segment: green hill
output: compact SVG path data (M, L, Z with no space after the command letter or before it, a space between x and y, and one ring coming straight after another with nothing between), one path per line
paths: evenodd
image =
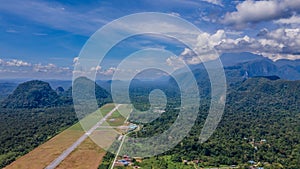
M91 96L95 95L98 105L100 106L106 103L111 102L111 97L110 93L98 85L98 84L91 80L85 77L80 77L75 80L74 81L72 87L71 87L67 90L65 92L62 96L61 99L65 101L66 102L73 102L72 97L78 97L76 100L84 99L85 102L88 102L89 99L93 99ZM76 95L75 95L71 92L77 92Z
M296 111L300 109L299 99L300 95L300 81L271 80L264 78L250 78L234 89L232 89L227 98L227 102L235 105L235 107L241 106L244 109L249 109L255 107L264 107L268 104L268 109L279 109Z
M13 93L8 96L2 103L3 108L35 108L50 107L57 106L59 103L59 98L56 92L50 87L49 83L37 80L32 80L34 81L29 81L21 84L15 89Z
M5 99L3 101L1 105L5 108L40 108L53 107L65 105L73 105L72 92L72 87L65 91L61 90L58 92L52 89L49 83L37 80L33 80L21 84ZM111 94L91 80L83 77L80 77L74 81L73 86L79 94L79 96L87 96L84 98L87 98L94 94L95 94L97 101L99 106L112 101L110 95Z

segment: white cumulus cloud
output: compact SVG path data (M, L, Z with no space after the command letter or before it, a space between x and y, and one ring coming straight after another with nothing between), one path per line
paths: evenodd
M13 66L18 67L25 66L23 67L27 66L31 66L31 64L27 62L21 60L13 59L8 61L4 64L7 66Z
M231 12L226 13L225 17L224 18L224 23L228 24L232 24L238 26L245 26L245 24L250 23L254 23L264 21L268 21L282 18L286 18L286 17L295 13L299 12L300 8L300 0L265 0L257 1L251 0L247 0L240 3L235 7L237 11Z
M221 6L223 6L222 1L220 0L202 0L202 1L210 3Z

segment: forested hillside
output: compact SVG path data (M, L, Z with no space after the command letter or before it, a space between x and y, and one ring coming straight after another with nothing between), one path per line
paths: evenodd
M39 145L43 143L76 122L77 118L73 108L70 106L66 107L47 108L29 109L16 109L0 108L0 145L0 169L13 161L17 158L27 153Z
M1 103L0 114L0 168L4 167L19 157L27 153L39 145L43 143L79 120L73 108L72 91L72 87L66 91L60 90L59 94L50 87L49 83L37 80L33 80L21 84ZM96 86L96 96L99 106L111 101L109 93L97 85ZM85 78L80 78L76 81L85 82L81 85L88 88L92 82L92 81Z
M4 108L33 108L52 107L57 106L59 103L58 96L56 92L50 87L49 83L43 82L44 81L33 80L35 81L30 81L20 84L8 98L4 100L2 104Z
M246 80L240 84L232 86L228 91L225 111L222 120L217 129L209 140L202 144L198 142L201 130L207 115L208 110L209 100L202 100L201 106L196 123L189 135L184 140L171 150L158 157L146 159L145 163L137 164L146 168L154 167L157 168L164 168L169 165L170 167L177 163L178 165L184 161L199 161L198 167L212 167L237 165L242 168L246 168L250 166L249 161L253 161L265 168L283 168L296 169L300 168L300 104L299 100L300 94L300 81L271 80L267 77L259 77ZM143 124L143 129L130 135L134 137L148 137L162 132L168 128L172 124L176 117L176 111L169 107L166 112L159 118L148 124Z
M161 168L166 165L175 166L183 161L200 161L198 166L202 167L211 166L230 165L249 166L249 161L254 161L267 168L299 168L300 150L300 108L299 97L300 81L286 81L274 76L245 78L238 72L234 70L226 72L227 76L238 77L237 82L231 81L228 89L226 106L223 118L216 131L208 141L202 144L197 142L208 111L210 89L205 81L205 72L195 72L195 77L203 77L198 79L198 83L202 99L198 117L194 126L187 137L173 149L157 157L148 159L140 166ZM1 135L0 140L1 144L0 159L1 166L5 166L20 156L26 153L58 133L78 120L72 105L72 88L57 94L47 83L39 81L31 81L19 85L15 91L3 102L4 108L0 108ZM130 135L134 137L147 137L164 131L172 124L176 117L178 110L174 109L179 102L179 90L172 79L163 83L149 82L134 80L130 88L130 98L136 108L145 109L149 108L149 100L148 96L151 90L158 88L165 92L168 99L166 112L149 124L143 124L143 129ZM80 78L74 86L78 88L95 86L95 93L99 106L112 100L109 93L87 78ZM152 163L159 158L163 162Z

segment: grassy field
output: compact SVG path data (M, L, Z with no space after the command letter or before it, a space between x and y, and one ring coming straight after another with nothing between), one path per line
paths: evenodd
M107 119L107 123L111 126L119 126L123 125L126 119L117 111L113 112L113 114Z
M84 142L69 155L57 168L58 169L71 169L69 168L76 169L96 169L99 165L100 164L102 159L106 152L102 149L89 138L87 138Z
M107 115L115 106L114 104L107 104L105 105L100 108L102 115L103 116Z
M45 143L39 146L32 151L16 160L16 161L4 168L8 169L37 169L44 168L60 155L63 151L69 147L79 138L84 134L84 132L80 123L77 123L72 126L49 140ZM74 168L73 165L78 166L83 169L83 166L87 166L87 168L97 168L97 167L101 161L101 157L106 153L100 148L92 141L88 138L73 152L67 157L66 161L63 161L59 167L64 168ZM99 116L99 112L105 115L114 108L114 104L107 104L100 108L100 110L93 113L81 120L85 124L85 129L92 126L98 122ZM86 161L91 164L86 164L85 160ZM82 163L83 165L79 165Z
M121 134L126 132L128 128L123 129L121 128L129 124L124 124L127 118L131 111L131 107L129 107L126 105L121 105L119 108L120 112L118 111L113 112L111 116L107 118L106 123L104 123L93 132L90 137L96 144L103 148L107 150L120 136Z
M6 169L37 169L46 167L49 164L55 159L66 149L72 145L84 132L79 130L77 130L67 129L45 143L36 148L32 151L18 159L14 162L7 166Z
M106 150L110 148L110 147L114 142L114 141L118 139L119 135L118 131L117 133L113 128L99 128L93 132L90 137L99 147L101 147Z

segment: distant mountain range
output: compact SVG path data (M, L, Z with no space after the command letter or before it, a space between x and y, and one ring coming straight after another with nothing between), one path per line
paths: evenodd
M41 108L54 107L66 105L70 105L73 103L72 94L72 87L65 91L62 87L55 88L57 90L52 89L49 83L44 81L36 80L25 82L18 85L14 91L5 99L1 103L1 107L8 108ZM99 105L101 105L110 101L111 101L111 97L109 92L99 86L93 81L86 78L81 77L74 81L75 87L79 87L82 89L86 88L95 92L96 98ZM90 87L94 85L94 88ZM9 88L10 90L10 86L8 84Z
M289 80L300 80L300 60L290 60L284 59L273 61L261 55L257 55L252 53L244 52L242 53L225 53L220 56L220 59L226 72L230 72L234 71L241 76L247 75L248 77L263 76L271 76L276 75L282 79ZM200 62L200 64L190 66L192 71L198 70L199 71L205 69L204 64ZM210 61L206 63L209 65L213 63L213 61ZM209 66L212 68L214 66Z
M291 60L283 59L275 61L275 62L267 58L260 55L256 55L251 53L239 53L237 54L223 54L220 58L226 70L227 69L234 69L244 73L248 74L249 77L262 76L269 76L274 75L278 76L282 79L291 80L300 80L300 60Z
M28 108L54 106L68 104L72 104L72 81L64 80L48 80L47 82L37 81L31 81L22 83L18 86L19 82L17 79L15 82L11 80L7 82L4 80L0 80L0 102L2 99L2 106L7 107L24 107ZM221 55L220 58L224 67L228 84L231 85L240 84L245 80L252 77L267 77L275 79L294 80L300 80L300 60L291 60L283 59L275 61L275 62L261 55L244 52L245 53L226 53ZM205 96L205 95L209 94L210 88L209 80L207 72L203 64L194 65L189 65L198 83L201 95ZM168 83L174 83L173 79L169 82L170 76L162 76L160 78L148 81L142 80L132 80L132 87L146 86L144 84L159 84L168 86ZM99 96L98 102L102 102L100 97L109 98L110 96L109 92L112 81L102 81L98 80L96 86L96 95ZM95 83L87 79L81 79L87 88L90 84ZM175 72L176 76L185 76L185 72L179 70ZM122 87L123 83L122 81L113 81Z
M14 89L18 86L18 84L13 82L0 82L0 100L5 98L10 94L11 94Z

